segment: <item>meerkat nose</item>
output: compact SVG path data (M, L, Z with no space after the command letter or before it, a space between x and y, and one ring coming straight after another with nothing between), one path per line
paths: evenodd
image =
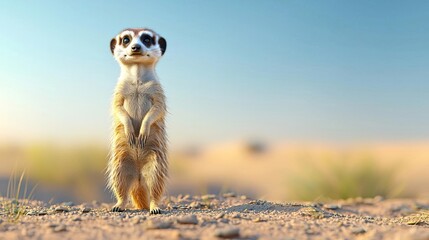
M141 50L141 46L139 44L135 44L132 46L131 47L132 52L140 52Z

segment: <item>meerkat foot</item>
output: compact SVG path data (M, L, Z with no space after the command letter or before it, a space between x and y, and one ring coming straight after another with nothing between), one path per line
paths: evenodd
M157 214L161 214L161 210L158 206L155 201L151 201L150 206L150 214L153 215Z
M162 213L160 208L156 207L158 208L155 208L150 210L150 214L153 215L161 214Z
M115 206L110 210L113 212L124 212L125 210L119 207L119 206Z

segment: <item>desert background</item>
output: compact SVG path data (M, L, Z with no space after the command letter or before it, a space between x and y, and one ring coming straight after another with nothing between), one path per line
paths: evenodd
M94 209L102 209L115 200L106 187L105 171L108 158L111 129L110 102L120 69L111 55L108 44L117 33L126 27L150 27L166 38L168 46L166 53L156 67L168 100L167 128L169 140L170 177L164 201L178 204L170 208L202 200L201 195L219 202L219 207L229 208L233 204L247 204L247 199L277 203L305 202L324 203L361 199L386 199L399 206L409 206L403 200L427 210L429 195L429 58L428 3L423 1L406 2L394 1L365 1L349 2L331 0L327 1L161 1L157 2L47 1L5 1L0 4L0 122L0 195L3 199L34 200L41 204L79 206L91 203ZM222 197L232 195L238 198L229 202ZM246 238L252 239L256 236L250 231ZM178 213L172 210L167 218ZM206 222L197 214L200 223Z

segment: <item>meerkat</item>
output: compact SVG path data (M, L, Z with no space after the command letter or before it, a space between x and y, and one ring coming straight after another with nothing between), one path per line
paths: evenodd
M167 45L165 39L152 30L144 28L132 28L121 31L110 43L110 49L121 70L119 78L114 92L112 105L113 129L111 152L107 170L108 176L108 185L116 197L117 202L111 210L115 212L124 211L130 198L135 208L149 210L151 214L160 214L161 210L158 205L163 193L168 171L167 148L167 140L165 126L166 105L164 92L155 71L156 64L165 53Z

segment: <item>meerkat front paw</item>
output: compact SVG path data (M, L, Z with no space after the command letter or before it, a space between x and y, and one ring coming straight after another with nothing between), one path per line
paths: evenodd
M128 143L130 146L131 147L135 147L136 145L136 138L134 134L132 133L128 134L126 134L128 142Z
M146 123L143 123L141 128L140 131L137 141L137 145L139 148L143 148L146 144L149 134L150 130L150 126Z
M146 134L142 135L143 134L140 134L137 140L137 147L140 148L144 148L145 144L146 146L147 138L148 138Z

